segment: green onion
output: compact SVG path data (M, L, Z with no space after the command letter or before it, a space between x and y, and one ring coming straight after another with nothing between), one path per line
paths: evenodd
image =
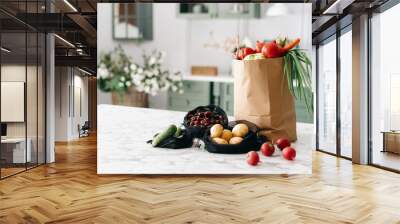
M304 50L300 49L295 49L288 51L284 58L284 73L287 78L289 89L295 98L295 99L299 99L304 102L309 113L313 112L313 100L311 78L311 62Z

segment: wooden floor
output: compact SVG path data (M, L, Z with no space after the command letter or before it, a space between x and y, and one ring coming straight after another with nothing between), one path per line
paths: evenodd
M373 163L379 165L386 167L388 167L396 170L400 170L400 154L396 154L391 152L382 152L379 150L375 150L373 153Z
M372 167L353 165L348 161L317 152L313 153L314 160L313 175L282 176L211 176L97 176L96 171L96 138L90 137L80 141L57 145L55 164L40 167L4 180L0 181L0 223L158 223L214 223L377 223L400 223L400 175Z
M4 177L10 176L17 173L25 171L26 169L25 167L21 168L22 167L12 168L6 167L8 168L1 168L1 175L2 179Z

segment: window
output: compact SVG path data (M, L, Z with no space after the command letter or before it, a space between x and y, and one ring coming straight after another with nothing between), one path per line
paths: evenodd
M336 139L336 97L337 93L336 88L336 78L337 74L336 67L336 39L334 37L318 47L318 84L318 112L317 116L318 122L318 149L327 152L336 154L337 143Z
M318 142L317 149L326 152L349 159L352 157L352 26L349 25L321 43L318 48L318 76L317 81L318 89L317 106L318 110L317 117L318 128L317 130Z
M140 3L131 4L127 3L113 3L113 37L116 39L142 40L152 40L152 4Z
M370 100L371 108L370 114L371 126L371 136L372 146L370 155L370 159L373 164L397 170L400 170L400 107L399 99L400 93L400 64L398 60L398 53L400 50L400 46L395 44L400 38L400 33L393 27L398 27L398 21L400 21L400 6L399 4L381 13L373 15L371 19L372 42L371 53L372 67L370 84L371 88L371 96Z
M45 47L46 41L45 34L29 28L22 23L15 21L15 23L0 23L0 87L1 91L0 104L1 141L0 148L0 178L4 178L37 166L45 162L45 78L45 62L46 56ZM38 1L28 3L21 2L18 4L23 12L34 13L39 13L44 2ZM12 17L0 12L0 16L4 20L13 21Z
M352 37L351 26L342 32L344 33L340 37L340 155L345 157L352 158Z

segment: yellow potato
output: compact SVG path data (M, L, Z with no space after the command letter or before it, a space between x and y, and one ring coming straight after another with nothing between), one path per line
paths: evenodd
M218 144L228 144L228 142L224 139L220 138L216 137L218 138L213 138L213 141Z
M237 124L237 126L236 124L232 130L233 136L236 137L244 137L248 134L249 130L248 126L245 124Z
M221 136L224 129L222 125L220 124L216 124L212 126L210 130L210 134L211 138L221 137L219 136Z
M221 138L226 140L228 143L229 141L233 136L232 132L230 130L224 129L226 130L223 130L221 137Z
M230 139L229 144L238 144L242 142L243 140L243 138L241 137L234 137Z

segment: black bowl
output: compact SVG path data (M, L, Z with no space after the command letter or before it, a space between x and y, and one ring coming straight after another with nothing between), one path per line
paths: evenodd
M212 153L227 154L242 154L246 153L250 151L258 151L263 143L267 141L267 140L264 136L258 135L258 130L257 126L247 121L234 121L229 123L227 129L232 130L235 125L241 123L246 124L249 128L249 133L244 137L242 142L238 144L218 144L212 141L212 139L210 136L210 129L206 130L203 140L205 144L205 148L208 152Z
M222 116L222 120L220 124L224 126L225 129L228 125L228 118L224 110L218 106L214 105L210 105L206 106L200 106L190 111L185 115L184 119L183 124L186 129L191 135L192 136L196 138L202 138L204 135L207 129L211 127L214 124L211 124L207 126L193 126L189 125L191 116L192 116L198 111L204 112L209 111L210 111L217 114Z

